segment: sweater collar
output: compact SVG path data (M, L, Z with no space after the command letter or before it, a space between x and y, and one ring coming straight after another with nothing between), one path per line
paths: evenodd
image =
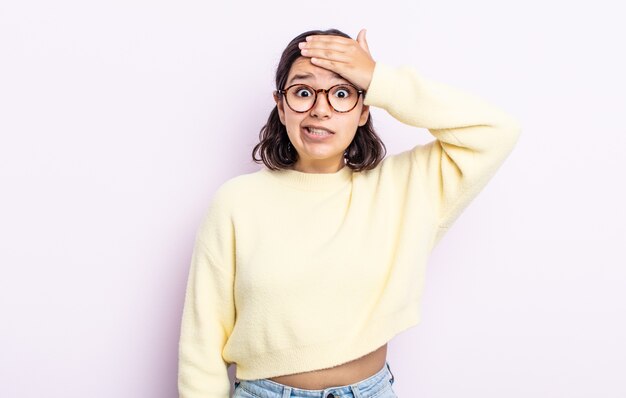
M351 180L353 172L350 167L344 166L339 171L332 173L311 173L303 172L292 169L271 170L268 168L263 168L262 171L276 179L283 184L298 189L308 191L330 191L341 187Z

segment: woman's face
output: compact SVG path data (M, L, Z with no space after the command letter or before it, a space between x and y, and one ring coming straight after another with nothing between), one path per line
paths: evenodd
M318 173L328 173L337 171L344 166L344 152L352 141L359 125L363 126L367 121L369 113L369 107L363 105L363 96L360 96L356 107L349 112L343 113L336 112L329 104L326 95L320 92L312 109L303 113L294 112L285 102L284 97L279 98L275 96L280 119L286 128L291 144L298 153L299 157L293 168L298 171ZM334 85L348 83L348 81L331 71L312 64L310 58L300 57L292 64L284 89L295 83L304 83L315 89L327 89ZM311 127L320 133L323 129L331 133L322 136L310 134Z

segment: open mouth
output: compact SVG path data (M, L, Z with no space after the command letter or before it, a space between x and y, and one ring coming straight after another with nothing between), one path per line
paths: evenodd
M334 133L328 130L319 128L309 127L305 127L304 129L307 133L308 135L316 137L323 137L333 135Z

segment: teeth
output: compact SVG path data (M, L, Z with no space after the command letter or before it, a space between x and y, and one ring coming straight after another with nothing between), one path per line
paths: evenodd
M330 134L328 131L324 130L317 129L311 128L307 128L310 133L316 135L320 135L320 136L324 135L328 135Z

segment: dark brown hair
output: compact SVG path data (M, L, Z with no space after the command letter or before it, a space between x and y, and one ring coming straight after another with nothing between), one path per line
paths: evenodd
M252 155L253 161L257 163L263 162L269 168L274 170L288 168L298 160L298 154L288 138L286 127L280 121L277 105L271 112L267 122L261 129L259 135L260 142L253 147ZM356 171L366 170L375 168L386 155L386 147L374 130L370 111L367 121L363 126L359 126L352 141L344 153L346 165ZM313 30L302 33L293 39L287 46L283 52L276 71L276 89L283 89L292 65L301 55L298 43L303 42L308 35L335 35L350 38L350 36L336 29L323 30ZM260 158L255 157L258 151Z

